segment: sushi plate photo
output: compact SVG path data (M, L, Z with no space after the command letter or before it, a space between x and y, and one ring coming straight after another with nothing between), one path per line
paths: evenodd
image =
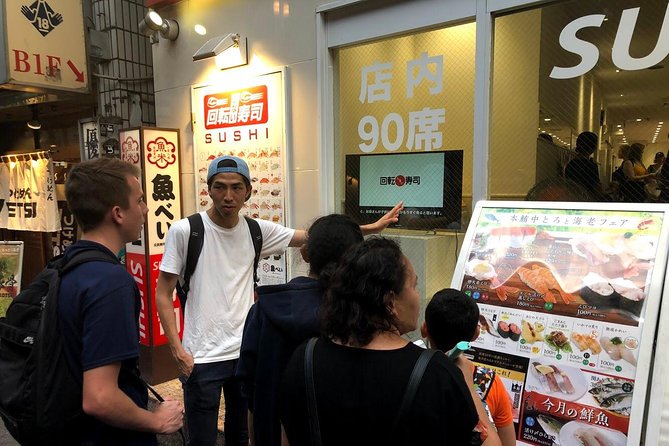
M588 389L588 383L584 374L577 368L561 365L552 364L547 362L532 361L529 367L529 371L526 384L526 390L533 391L546 395L553 396L568 401L575 401L581 398L585 394Z
M572 421L565 424L559 431L560 446L625 446L627 442L627 436L621 432L606 428L592 425L576 421Z

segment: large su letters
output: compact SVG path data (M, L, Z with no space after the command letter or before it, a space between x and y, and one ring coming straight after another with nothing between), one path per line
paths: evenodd
M612 49L612 60L615 66L622 70L641 70L659 64L669 53L669 5L668 3L656 46L652 52L644 57L636 58L632 57L629 52L631 42L639 13L640 7L623 10ZM566 79L581 76L595 67L599 58L599 50L593 43L579 39L576 35L579 30L589 27L601 27L606 16L602 14L594 14L579 18L567 24L560 34L559 42L563 49L581 56L581 62L574 67L562 67L554 66L550 74L551 79Z

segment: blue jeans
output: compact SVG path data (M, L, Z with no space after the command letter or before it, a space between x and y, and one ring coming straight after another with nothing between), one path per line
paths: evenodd
M186 414L186 423L189 446L215 446L218 431L217 427L221 393L223 389L225 404L224 434L226 446L248 445L247 403L241 392L241 382L234 377L238 359L220 362L203 364L195 364L191 374L187 379L181 378L184 394L184 402Z

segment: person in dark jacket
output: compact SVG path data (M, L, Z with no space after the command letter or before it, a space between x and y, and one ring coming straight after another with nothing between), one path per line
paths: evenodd
M347 249L363 240L362 233L357 223L345 215L332 214L317 219L308 230L307 243L301 249L302 256L309 265L309 277L297 277L285 284L258 287L258 300L249 311L244 330L237 373L244 383L244 393L248 400L250 436L256 445L281 445L281 430L278 412L278 393L284 369L294 350L304 341L320 334L319 310L324 288L339 259Z
M566 165L564 176L568 179L576 182L583 186L593 197L596 197L596 201L603 201L603 196L602 187L599 175L599 169L597 164L591 157L598 147L598 135L592 132L583 132L578 135L575 148L576 156Z

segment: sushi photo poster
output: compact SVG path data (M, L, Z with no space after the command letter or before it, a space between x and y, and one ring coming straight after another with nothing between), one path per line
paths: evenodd
M197 212L207 210L212 203L208 193L207 170L210 162L219 156L230 155L243 159L249 166L253 191L241 213L250 217L271 221L285 226L289 224L285 207L287 188L286 155L286 143L284 70L277 70L262 75L227 78L213 84L196 85L191 88L191 97L196 205ZM285 283L287 279L287 262L284 254L260 259L258 268L259 284L265 285Z
M669 206L652 204L513 202L481 201L476 205L458 260L451 286L462 290L478 303L480 332L469 353L475 363L492 368L502 380L512 402L518 445L638 445L642 438L653 353L653 342L658 325L662 288L667 266L667 240L669 232Z

